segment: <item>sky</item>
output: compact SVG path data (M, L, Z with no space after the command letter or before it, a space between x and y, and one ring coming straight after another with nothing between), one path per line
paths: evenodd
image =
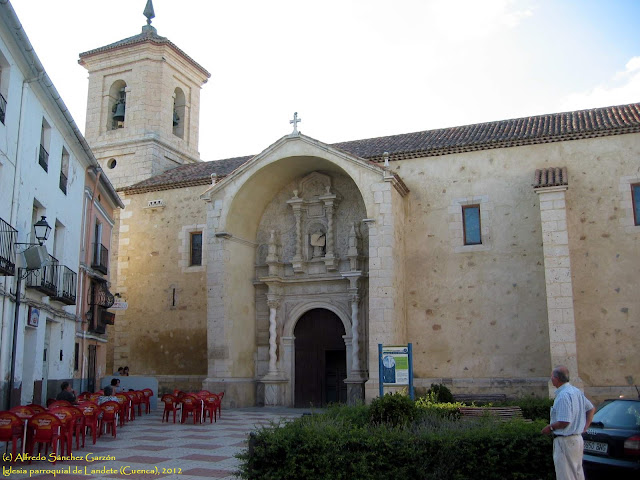
M355 140L549 113L640 102L640 0L152 0L156 15L151 25L212 74L201 90L200 152L203 161L257 154L293 129L289 123L295 111L302 120L298 127L303 134L327 143ZM140 33L146 19L142 14L147 0L10 0L36 52L80 128L84 132L88 80L86 70L77 63L78 54Z

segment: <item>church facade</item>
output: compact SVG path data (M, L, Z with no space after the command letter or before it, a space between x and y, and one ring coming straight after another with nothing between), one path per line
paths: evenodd
M129 365L133 374L157 376L163 388L223 390L230 406L265 405L303 406L371 399L378 395L378 345L413 345L415 382L419 393L434 383L444 383L457 393L504 393L508 395L548 395L548 374L555 364L567 364L576 382L594 399L633 393L640 369L640 302L636 295L640 268L640 104L545 115L329 145L294 130L255 155L202 163L197 154L199 91L209 73L149 25L137 36L80 55L90 79L86 137L126 204L118 219L117 270L112 272L112 288L126 299L129 309L117 311L110 333L110 365Z

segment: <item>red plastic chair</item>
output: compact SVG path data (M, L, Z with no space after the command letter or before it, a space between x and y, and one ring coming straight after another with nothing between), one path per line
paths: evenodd
M167 424L169 421L169 414L173 411L173 423L176 424L176 414L179 409L180 405L178 399L174 395L166 394L161 397L161 400L164 404L164 409L162 419L162 423L166 418Z
M137 399L137 403L136 404L138 408L138 416L142 417L142 407L145 403L145 396L143 392L139 390L137 390L131 393L134 393Z
M98 417L100 410L99 406L97 404L90 402L84 402L78 405L78 409L83 413L84 419L83 445L83 449L85 445L86 430L90 429L92 434L93 444L95 445L97 437L98 429Z
M202 400L197 397L193 395L186 395L179 400L182 408L181 423L185 423L189 415L192 414L194 420L194 424L200 422L202 405Z
M131 421L135 420L135 408L136 404L139 404L139 400L135 394L134 392L125 392L122 394L126 395L129 400L129 415L128 420Z
M13 413L9 411L2 411L0 414L0 442L12 442L12 450L11 463L16 463L17 443L18 439L22 439L23 433L23 420Z
M100 396L100 394L96 393L89 395L89 401L93 403L97 403L98 400Z
M220 401L219 397L215 394L209 394L200 397L204 402L204 415L203 420L206 421L207 413L209 414L210 422L217 421L217 413L220 409Z
M145 406L145 412L146 414L150 414L151 410L150 403L150 399L153 395L154 397L153 390L149 388L146 388L142 390L142 391L144 398L143 397L143 402Z
M225 392L223 391L216 394L214 394L218 396L220 403L219 401L218 412L218 416L221 417L221 406L222 402Z
M65 455L64 443L62 442L66 441L66 456L72 456L72 446L73 444L72 439L74 430L76 427L76 413L71 410L70 408L62 406L49 408L48 414L49 413L57 417L60 421L62 425L62 429L59 434L61 442L61 446L60 450L63 455Z
M46 412L47 411L46 408L41 406L42 405L34 404L33 403L26 406L30 407L33 410L34 414Z
M27 420L33 417L36 413L32 408L33 407L22 405L24 406L17 406L10 409L10 411L23 420Z
M74 413L74 434L76 438L76 449L80 449L80 437L82 437L82 446L84 449L86 433L85 422L85 418L82 410L75 406L65 407Z
M122 428L125 423L129 421L130 419L132 404L131 400L129 396L121 393L114 396L117 398L120 405L120 410L119 423Z
M48 452L49 445L52 445L52 452L54 456L53 464L56 464L56 459L58 443L60 442L62 447L62 441L64 427L58 418L53 414L47 412L34 415L27 423L28 433L28 441L26 451L32 457L35 443L38 443L38 452L39 454L43 443L45 446L45 456ZM31 458L28 463L31 464Z
M57 400L47 404L47 409L49 409L59 407L69 407L73 405L68 401L64 400Z
M92 394L91 392L86 391L77 396L78 401L89 401Z
M118 420L118 414L121 408L119 403L114 401L108 401L99 406L103 414L100 420L100 424L98 436L99 438L101 436L104 429L110 425L111 427L111 432L113 437L117 439L117 433L116 428Z

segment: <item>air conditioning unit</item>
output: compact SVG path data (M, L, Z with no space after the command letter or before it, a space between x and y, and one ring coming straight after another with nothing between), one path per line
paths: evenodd
M27 270L34 270L39 269L46 265L49 260L49 256L46 247L37 245L39 246L33 246L24 251L23 254Z

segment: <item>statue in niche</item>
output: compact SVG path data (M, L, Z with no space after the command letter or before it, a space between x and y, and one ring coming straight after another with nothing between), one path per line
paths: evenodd
M310 243L312 247L312 258L320 258L324 256L325 252L324 253L326 242L326 235L321 231L319 230L311 234L310 239Z

